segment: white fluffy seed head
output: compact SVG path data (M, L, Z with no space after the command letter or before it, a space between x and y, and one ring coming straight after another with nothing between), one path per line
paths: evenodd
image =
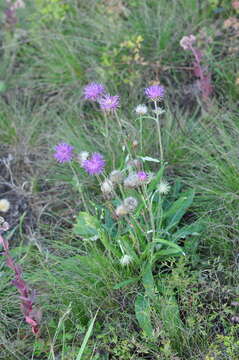
M124 255L120 260L120 264L123 266L129 265L132 261L133 260L132 256L128 255Z
M81 166L83 166L84 161L88 159L89 155L89 152L85 151L81 151L77 156L77 159Z
M159 183L158 187L158 191L159 193L164 195L168 194L170 190L170 186L168 182L164 180L163 180Z
M136 113L140 115L144 115L146 114L148 110L146 105L144 104L140 104L136 106L135 111Z
M0 212L3 212L4 213L8 211L10 207L10 202L6 199L1 199L0 202Z

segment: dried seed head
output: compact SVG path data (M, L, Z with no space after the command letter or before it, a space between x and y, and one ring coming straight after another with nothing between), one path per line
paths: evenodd
M159 193L164 195L168 194L170 190L170 186L168 182L164 180L163 180L159 183L158 188Z
M107 179L101 184L101 190L103 193L107 195L107 194L111 194L113 192L114 188L114 186L111 180Z
M120 264L123 266L129 265L133 260L132 256L128 255L124 255L120 260Z
M110 174L109 177L110 181L114 184L118 184L122 183L123 179L123 173L121 171L117 170L113 170Z
M136 208L138 204L138 202L136 198L132 197L129 197L125 199L124 198L123 205L127 210L129 212L133 212Z
M116 216L119 217L127 215L128 211L124 205L122 204L118 206L115 211Z
M134 188L138 187L141 183L141 182L137 174L135 173L133 173L128 176L128 177L124 179L124 183L123 183L126 188Z
M136 113L140 115L144 115L146 114L148 110L146 105L144 104L140 104L136 106L135 111Z
M6 199L1 199L0 202L0 212L4 212L4 213L8 211L10 207L10 202Z

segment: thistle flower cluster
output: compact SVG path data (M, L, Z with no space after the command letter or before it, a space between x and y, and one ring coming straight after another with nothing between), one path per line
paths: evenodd
M147 173L143 171L140 171L136 173L134 172L131 173L124 179L124 183L123 183L126 188L136 188L144 184L148 184L152 179L155 176L151 173Z
M84 96L85 99L88 100L95 101L99 103L100 109L106 112L114 112L120 105L120 99L119 95L117 95L111 96L110 94L106 93L104 85L100 83L92 82L85 86L83 90Z
M90 175L97 175L102 173L104 169L105 165L105 161L102 155L98 153L93 153L90 157L90 154L86 151L81 151L76 157L77 160L82 168ZM66 143L59 143L55 148L54 158L60 163L71 162L73 158L73 152L74 148L70 145Z

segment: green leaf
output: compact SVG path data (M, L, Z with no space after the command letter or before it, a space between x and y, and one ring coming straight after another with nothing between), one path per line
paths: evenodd
M193 201L194 195L195 194L194 190L190 190L188 191L183 193L178 200L176 200L168 210L164 212L163 217L167 222L167 226L166 231L170 230L173 227L178 224L188 208L189 208Z
M93 216L92 216L86 212L80 212L77 218L77 223L75 224L73 229L74 233L85 238L89 238L97 236L99 236L100 224L97 218Z
M91 321L87 331L84 337L81 347L77 356L76 360L81 360L88 341L91 335L93 329L94 323L96 319L97 313L96 314L94 317Z
M190 235L194 236L198 236L202 230L203 229L203 225L201 223L197 222L198 223L192 223L194 224L187 225L183 227L173 234L173 238L175 242L180 239L183 238L185 238Z
M148 263L145 268L143 272L142 280L146 295L150 298L154 298L153 297L155 294L155 285L153 276L152 272L152 268L151 264Z
M172 248L178 252L179 252L185 255L183 249L178 245L171 241L163 239L157 239L152 243L158 243L169 246L171 248ZM158 253L159 254L161 251L158 252Z
M115 285L115 286L112 288L116 290L122 288L126 286L134 283L138 281L139 280L138 276L137 278L131 278L121 282Z
M141 328L144 332L147 337L153 337L153 328L151 323L150 314L150 306L149 299L142 295L138 295L135 302L135 311L136 317Z

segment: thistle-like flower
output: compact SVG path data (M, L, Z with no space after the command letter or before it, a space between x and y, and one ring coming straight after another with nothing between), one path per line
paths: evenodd
M90 83L84 87L84 97L86 100L90 100L95 101L99 99L103 94L105 90L103 85L99 83L91 82L93 83Z
M77 159L81 166L83 166L84 161L88 159L89 155L90 154L86 151L82 151L77 155Z
M192 46L192 44L196 41L196 37L194 35L190 35L188 36L184 36L180 41L180 46L185 50L190 50Z
M123 266L129 265L133 260L132 256L128 255L124 255L120 260L120 264Z
M165 88L163 86L159 85L152 85L145 89L145 94L149 99L153 101L162 100L162 99L164 96L165 92Z
M141 115L145 115L147 113L148 109L146 105L144 104L140 104L136 106L135 111L137 114Z
M10 202L6 199L1 199L0 202L0 212L3 212L4 213L8 211L10 207Z
M110 173L109 177L110 181L114 184L121 184L123 180L123 173L119 170L114 170Z
M148 179L148 175L147 173L143 171L139 171L137 174L137 176L141 183L142 182L146 182Z
M73 147L66 143L60 143L55 147L55 151L54 156L57 161L61 163L68 162L69 162L72 160L73 154Z
M168 194L170 190L170 186L168 182L164 180L163 180L159 183L158 188L158 192L161 194L166 195Z
M105 165L105 160L104 160L102 155L98 153L93 153L90 159L88 159L83 162L82 166L88 174L93 175L97 175L102 173L104 169Z
M100 98L99 100L99 104L101 109L107 112L111 112L116 110L120 105L120 98L118 95L112 96L108 94L107 94Z

